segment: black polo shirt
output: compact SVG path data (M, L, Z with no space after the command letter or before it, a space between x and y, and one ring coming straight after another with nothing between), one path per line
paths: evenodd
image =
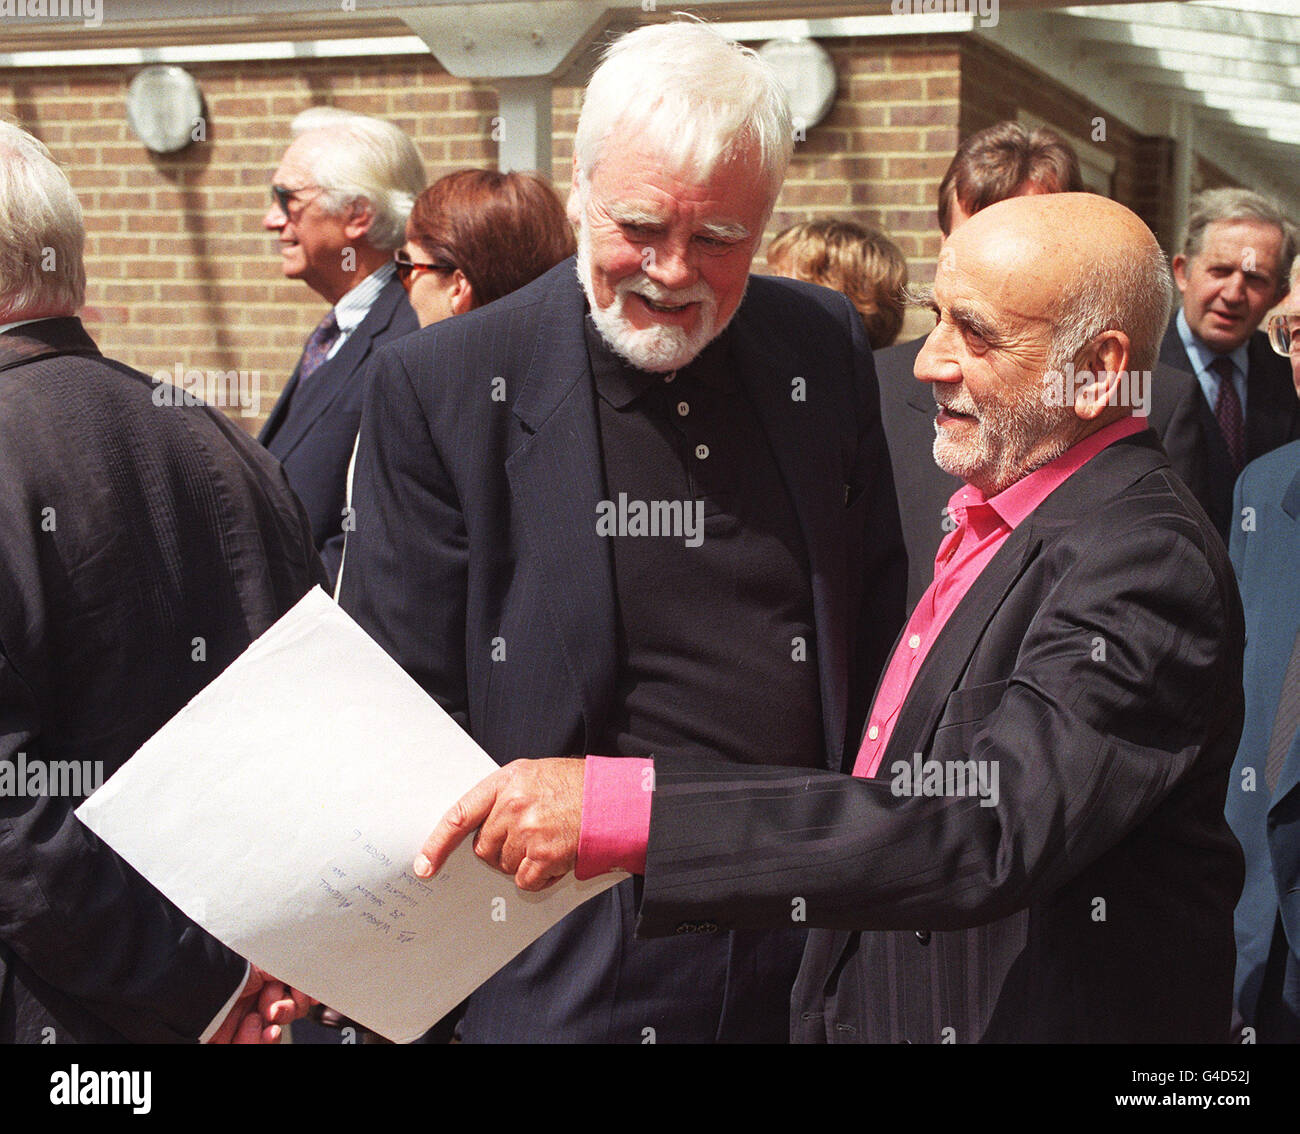
M615 705L594 753L614 755L709 753L740 762L814 766L825 764L808 556L799 522L759 420L737 377L726 331L689 365L670 375L642 372L610 350L588 315L585 328L596 391L606 498L597 517L598 530L610 540L617 613L618 682Z

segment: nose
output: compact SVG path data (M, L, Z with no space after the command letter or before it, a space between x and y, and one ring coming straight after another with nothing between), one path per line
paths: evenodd
M962 378L961 368L955 353L951 348L952 344L951 335L956 332L940 322L930 333L925 340L914 364L914 375L918 381L929 383L937 382L944 383L959 382Z
M264 228L270 231L280 231L287 223L287 219L277 203L272 202L263 219Z
M662 287L673 290L681 290L692 286L698 280L698 272L692 260L689 241L665 240L647 248L643 254L643 269L648 276Z
M1221 294L1226 303L1239 303L1244 302L1246 297L1245 278L1244 272L1236 271L1225 281Z

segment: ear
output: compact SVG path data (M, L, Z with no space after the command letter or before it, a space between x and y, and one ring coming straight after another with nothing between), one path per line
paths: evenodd
M566 203L566 215L571 224L575 226L580 225L583 210L585 209L588 190L587 179L580 169L576 153L573 154L572 161L571 184Z
M1180 293L1185 292L1187 284L1186 269L1188 262L1187 256L1180 253L1172 257L1171 266L1173 277Z
M359 240L367 234L374 221L374 209L370 202L364 198L360 198L352 203L349 207L348 214L344 224L344 235L351 241Z
M1077 416L1084 421L1095 421L1114 407L1132 408L1145 415L1149 407L1149 373L1136 374L1129 371L1131 341L1126 333L1118 330L1108 330L1100 334L1084 351L1073 374L1074 392L1074 409Z
M458 315L466 313L476 305L472 286L460 269L456 269L451 278L451 285L448 294L448 300L452 315Z

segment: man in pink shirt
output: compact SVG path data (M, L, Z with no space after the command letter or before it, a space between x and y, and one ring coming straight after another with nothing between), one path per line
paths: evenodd
M1228 1037L1233 963L1232 912L1242 881L1241 854L1222 817L1227 776L1242 726L1242 612L1227 557L1210 524L1134 408L1145 403L1134 382L1153 366L1173 296L1167 264L1152 235L1133 213L1097 195L1065 194L1014 198L986 208L951 234L941 255L931 302L938 320L915 366L936 399L935 461L965 482L949 505L958 525L938 549L934 578L900 637L873 704L852 776L774 768L737 768L694 757L649 761L519 761L483 782L444 817L415 861L426 876L476 827L476 854L536 890L576 867L580 877L619 868L645 874L638 932L653 935L784 924L813 926L792 1002L792 1038L808 1042L1221 1041Z

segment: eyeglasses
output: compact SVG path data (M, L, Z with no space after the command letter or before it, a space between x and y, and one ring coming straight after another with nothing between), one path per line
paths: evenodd
M290 210L291 204L299 193L320 187L309 185L300 187L296 189L288 189L282 186L272 184L270 191L272 199L287 219L291 221L295 218Z
M1274 352L1285 357L1300 354L1300 312L1289 314L1278 314L1271 317L1267 325L1267 334L1269 342Z
M393 258L398 278L402 285L409 290L419 271L433 271L441 273L449 273L457 270L455 266L447 263L419 262L412 261L404 249L399 249L394 252Z

